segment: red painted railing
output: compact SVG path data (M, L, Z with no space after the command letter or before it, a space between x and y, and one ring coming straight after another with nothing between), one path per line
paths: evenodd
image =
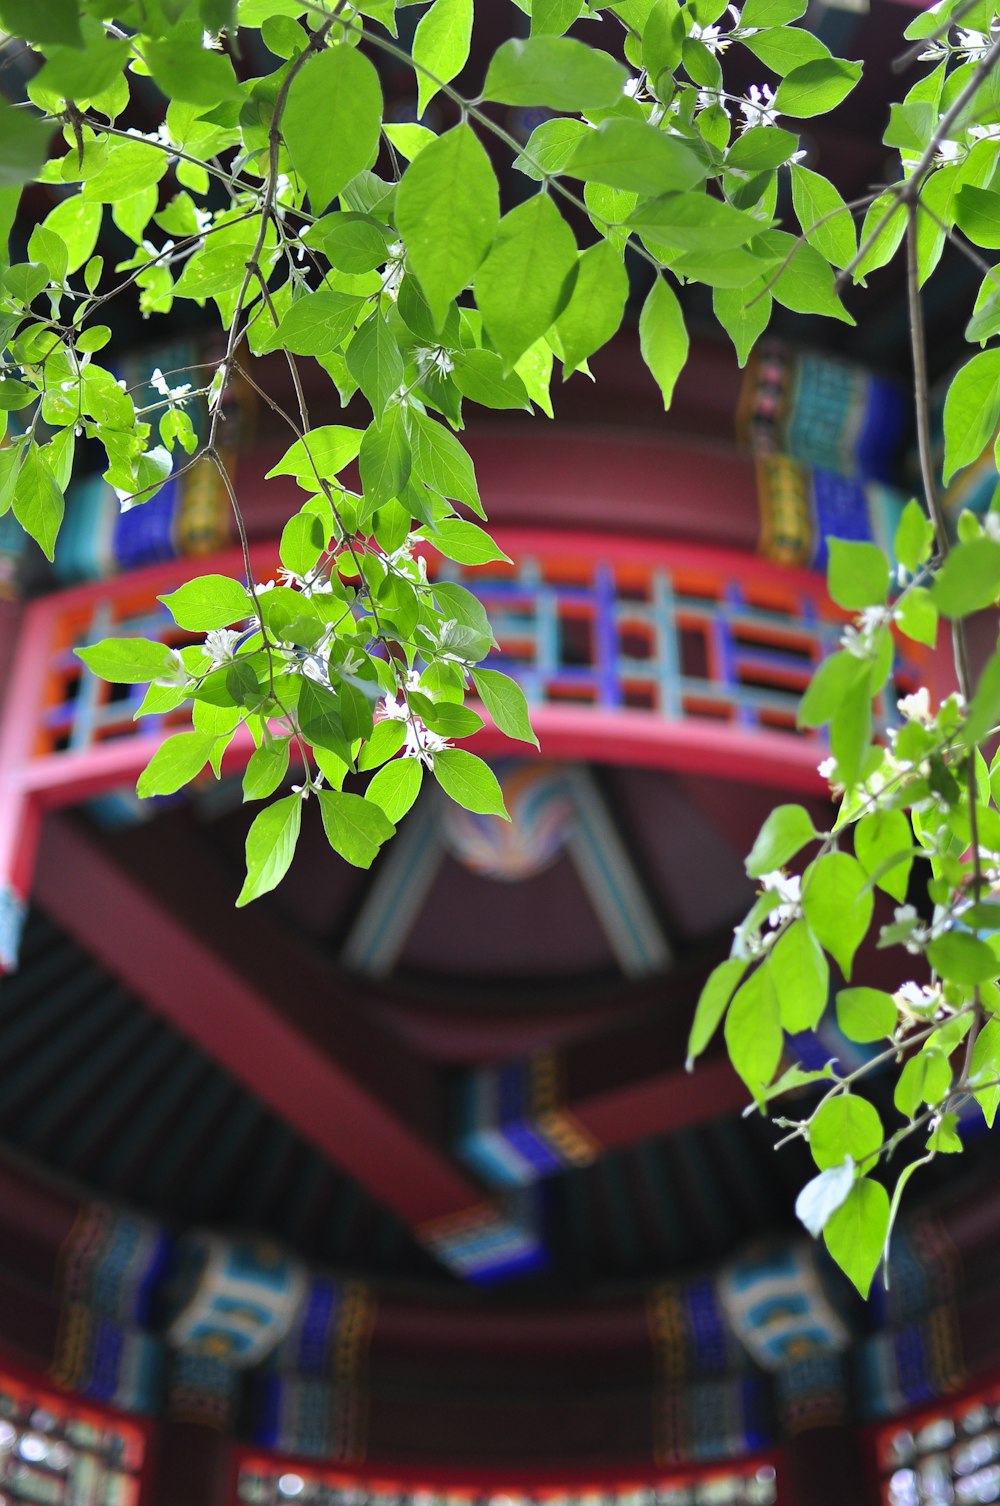
M733 552L588 533L499 530L498 541L515 562L465 572L427 552L430 568L473 587L490 612L502 653L492 661L521 679L545 756L672 769L814 794L823 789L815 768L823 749L819 737L795 730L796 704L816 665L837 644L845 615L828 600L822 578ZM72 650L106 636L132 634L179 644L185 640L157 599L190 574L192 561L175 561L39 599L27 609L10 683L0 742L0 964L9 968L15 959L18 919L29 893L41 812L131 786L175 717L133 719L143 688L108 686L87 672ZM931 676L933 655L909 645L895 682L906 690ZM203 562L203 569L239 576L241 557L234 551ZM490 727L475 742L485 755L510 750L511 745ZM249 739L234 739L225 768L236 771L252 750ZM255 551L260 580L274 573L276 546Z

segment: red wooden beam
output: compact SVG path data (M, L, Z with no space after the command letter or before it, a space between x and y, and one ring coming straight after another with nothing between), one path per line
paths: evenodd
M175 876L170 893L121 866L98 841L69 817L50 817L43 827L34 887L35 898L70 935L138 997L206 1051L290 1125L411 1226L464 1210L482 1201L482 1192L434 1145L428 1122L433 1109L431 1074L377 1026L367 1024L331 986L331 977L258 912L231 910L232 875L217 870L207 850L188 851L181 869L176 849L169 858L147 828L141 835L166 874Z

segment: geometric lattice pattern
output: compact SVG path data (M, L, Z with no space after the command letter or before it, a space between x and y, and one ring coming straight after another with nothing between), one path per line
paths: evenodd
M0 1375L0 1496L6 1502L44 1503L48 1506L137 1506L146 1441L140 1429L128 1422L74 1404L39 1387L5 1374Z
M976 1396L922 1415L905 1428L894 1425L883 1428L877 1439L878 1463L881 1476L881 1499L885 1506L936 1506L940 1503L984 1503L1000 1501L1000 1387L994 1387Z
M755 558L702 549L584 536L504 535L500 538L516 561L470 571L445 563L441 573L466 584L485 604L501 647L501 656L490 661L514 673L534 706L577 706L605 712L644 711L673 722L711 723L801 736L795 732L795 706L816 665L835 647L845 617L827 598L821 577L773 567ZM185 571L181 566L106 581L99 592L90 587L48 598L43 607L56 614L35 754L85 750L113 738L160 731L157 718L131 722L144 688L108 686L84 671L72 648L111 635L137 635L179 644L188 640L154 598ZM904 688L919 680L919 666L927 658L916 648L913 662L899 665L898 680ZM239 569L236 560L204 561L206 569Z
M329 1470L313 1469L297 1462L280 1465L257 1457L246 1457L240 1465L234 1506L360 1506L485 1506L502 1501L505 1506L771 1506L778 1499L775 1469L767 1464L750 1464L737 1469L707 1470L696 1475L686 1473L619 1488L598 1483L568 1488L551 1487L538 1496L504 1488L502 1492L488 1491L474 1485L446 1489L362 1480Z

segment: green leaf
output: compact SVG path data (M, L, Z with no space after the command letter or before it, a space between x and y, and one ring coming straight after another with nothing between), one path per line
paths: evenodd
M798 725L806 727L817 727L832 720L840 706L862 686L866 694L870 673L868 664L845 651L838 651L820 663L800 703L798 714Z
M748 965L744 960L731 958L719 964L713 969L700 993L688 1039L686 1069L692 1072L695 1059L705 1050L712 1038Z
M906 636L931 648L936 646L939 613L930 592L922 587L911 587L897 605L895 611L896 624Z
M376 509L399 496L409 479L411 468L411 450L402 408L397 404L386 409L380 423L373 422L362 439L359 461L359 467L365 499L370 508Z
M525 409L531 412L531 403L524 383L516 371L506 372L501 358L494 351L473 349L463 352L456 360L452 378L459 391L470 400L493 409Z
M141 638L108 638L93 645L73 650L98 678L114 683L139 684L152 681L169 670L173 663L172 651L164 644Z
M6 378L0 385L0 411L12 411L21 409L25 407L39 395L37 389L27 384L11 378Z
M882 991L867 987L857 987L839 991L836 997L837 1022L841 1030L848 1039L858 1043L870 1043L890 1038L898 1021L898 1013L892 996Z
M497 727L509 737L539 746L538 741L531 727L527 702L523 691L516 681L499 671L483 668L472 670L472 676L478 696Z
M784 26L800 17L806 12L807 0L748 0L741 13L741 28Z
M952 1079L951 1069L946 1055L929 1045L905 1062L895 1087L893 1098L895 1107L906 1117L913 1117L923 1103L934 1105L942 1102L948 1093Z
M36 88L49 90L67 100L90 99L110 86L120 75L131 50L129 42L100 38L90 40L83 49L77 46L54 46L47 50L45 63L33 82Z
M464 504L482 516L483 512L472 460L456 437L441 424L426 416L414 413L412 422L411 439L413 450L413 475L440 495Z
M691 188L704 181L707 169L693 146L678 136L668 135L643 121L613 118L604 121L594 130L589 130L579 141L565 168L566 173L587 181L595 181L619 189L655 195Z
M441 85L449 83L461 70L469 56L473 18L473 0L435 0L433 4L419 22L414 37L412 52L418 86L418 115L422 116Z
M433 532L428 534L428 539L445 557L464 564L477 565L499 560L510 562L509 558L483 529L474 524L458 518L442 519L435 524Z
M1000 649L990 657L982 671L969 709L964 732L964 740L969 747L983 740L1000 718Z
M531 11L531 35L545 34L561 35L578 19L583 8L583 0L532 0Z
M757 173L781 166L795 153L798 146L798 136L775 126L755 126L744 132L727 150L725 156L726 169ZM793 176L797 169L793 166Z
M308 678L303 678L300 683L298 713L301 732L309 743L332 752L345 764L351 765L351 740L346 731L341 712L340 700L334 692Z
M156 749L137 783L137 794L142 798L172 794L196 777L205 766L216 740L215 732L189 731L170 736Z
M63 495L45 458L37 446L31 445L22 463L13 488L12 510L19 523L36 542L50 561L54 558L55 544L64 513Z
M282 531L279 554L283 566L300 577L306 576L314 569L327 543L326 532L318 515L300 512L287 520Z
M845 978L849 979L854 955L869 926L873 910L873 898L860 864L846 853L832 852L816 860L807 871L802 888L804 914L817 938L838 963Z
M831 1214L823 1229L824 1241L831 1256L858 1290L862 1298L866 1299L881 1256L888 1228L889 1214L889 1199L884 1187L868 1178L860 1178L855 1183L843 1204Z
M804 118L830 113L853 90L861 77L862 64L829 57L810 61L792 69L781 82L775 96L774 109L782 115Z
M934 532L933 525L918 502L911 498L907 503L897 525L894 538L893 551L898 562L913 574L929 558L933 548Z
M833 537L828 540L829 555L828 580L829 592L834 601L847 610L859 610L872 605L884 605L889 590L889 564L884 552L872 543L852 542Z
M169 100L182 100L211 107L225 100L240 98L239 84L229 57L210 48L200 47L182 38L169 38L161 41L143 41L142 55L157 84Z
M355 296L328 290L320 290L296 299L273 332L267 336L266 350L284 348L295 354L316 356L325 355L339 348L353 329L357 318L365 306L365 300Z
M314 211L320 212L357 174L370 167L377 154L382 117L382 95L378 76L370 60L359 50L343 42L308 60L291 83L280 127L294 167L306 185Z
M895 193L887 192L879 196L867 209L860 234L860 245L864 246L872 236L872 243L855 268L853 278L855 283L863 282L868 274L891 261L901 243L906 230L907 214Z
M969 239L981 247L993 249L1000 247L1000 194L965 183L959 189L954 200L954 211L956 223Z
M230 578L215 574L197 577L171 593L158 598L168 608L178 626L190 631L205 632L232 625L253 615L253 603L245 587Z
M732 340L740 368L744 367L754 345L769 323L773 302L771 293L765 290L765 279L760 279L759 284L748 289L713 288L713 308L715 315Z
M770 969L774 988L778 999L782 1028L792 1034L814 1029L825 1011L829 996L829 968L822 949L803 920L796 920L777 940L765 965Z
M380 310L376 309L360 327L347 349L347 368L371 405L374 413L380 415L402 385L404 370L403 360L394 336Z
M975 1091L975 1098L983 1112L987 1125L992 1129L1000 1099L1000 1021L988 1020L981 1029L973 1048L970 1066L970 1080L973 1086L978 1082L991 1084Z
M539 182L545 177L562 173L566 168L579 142L590 132L590 128L582 121L570 118L555 118L544 122L535 128L521 154L514 161L514 168Z
M994 981L1000 974L1000 959L986 943L971 935L956 931L951 931L931 942L927 949L927 956L931 965L941 977L954 982L971 985Z
M871 672L869 670L846 689L832 715L830 725L830 748L836 763L836 781L849 790L853 789L861 776L872 734L872 699Z
M241 907L276 887L290 867L300 830L302 797L295 793L279 800L259 813L253 821L246 839L246 856L247 876L236 902L236 907Z
M319 248L333 267L346 273L361 274L381 266L387 261L387 242L385 229L368 215L343 211L329 214L311 226L303 237L307 244Z
M824 177L798 164L793 164L791 171L793 205L799 222L811 245L827 260L838 268L846 267L857 253L857 239L853 218L838 190Z
M375 769L399 752L405 740L406 724L402 719L387 719L376 723L358 758L358 770L365 771Z
M46 217L43 226L59 235L67 250L67 272L72 273L87 262L93 253L101 227L103 212L101 205L88 203L75 194L59 202Z
M556 320L555 329L561 347L564 371L567 375L582 365L587 358L610 340L620 326L629 290L628 278L621 256L608 242L601 240L580 254L569 300Z
M277 790L286 777L289 761L289 739L281 738L265 744L255 750L248 761L243 778L243 801L267 798Z
M369 868L382 844L394 834L395 826L378 803L356 795L333 791L320 791L318 795L324 829L331 847L355 867Z
M398 823L411 807L420 791L424 765L417 759L402 757L394 759L378 771L371 780L366 791L366 799L378 805L392 822Z
M523 40L509 39L499 47L491 60L483 90L484 99L512 105L546 106L554 110L580 113L611 108L618 103L628 76L624 67L608 54L571 39L542 35Z
M638 207L629 218L629 225L679 251L718 251L742 245L761 232L759 220L703 193L670 193Z
M956 471L978 459L992 441L1000 419L1000 351L990 350L973 356L959 371L950 384L944 406L945 453L943 479L947 484Z
M831 60L829 49L812 33L802 28L779 26L760 30L743 38L743 45L770 69L783 78L797 68L818 59ZM825 113L830 106L824 106L818 113ZM784 113L800 113L793 110Z
M424 149L407 168L396 192L395 220L411 264L439 326L445 318L450 301L468 285L492 244L499 222L499 189L486 152L471 128L463 123L442 135Z
M643 66L655 88L660 75L665 71L673 73L681 60L686 29L677 0L655 0L647 15L643 29L641 57Z
M644 303L639 319L640 347L643 359L660 387L665 409L669 409L675 385L687 359L689 339L678 300L672 289L662 276L657 276Z
M1000 595L1000 543L985 536L953 546L935 577L931 589L933 600L941 614L952 619L961 618L992 605Z
M141 190L157 185L167 170L168 162L167 154L156 146L137 140L115 141L109 148L105 163L97 172L85 180L82 190L84 199L94 202L111 204L138 194Z
M806 845L819 836L808 813L801 805L787 804L776 807L767 817L746 860L746 870L749 877L756 878L782 867Z
M966 328L965 335L967 340L983 342L1000 331L1000 268L995 267L985 274L976 302L975 310Z
M787 232L768 231L752 244L770 249L783 259L790 258L771 286L772 295L778 303L796 312L825 314L852 325L856 322L842 305L834 287L834 273L829 263L812 244L799 242Z
M493 772L483 760L464 750L450 748L434 754L433 770L435 777L447 795L458 804L469 810L482 814L496 815L509 820L500 786Z
M817 1110L809 1124L809 1144L814 1159L819 1169L828 1169L842 1163L847 1155L857 1164L873 1159L883 1143L883 1127L878 1113L868 1101L852 1093L844 1093L829 1099Z
M577 252L574 235L546 193L537 193L501 219L491 251L476 273L474 287L476 300L492 342L509 367L546 332L564 306L569 293L568 280L576 268Z
M18 186L34 180L39 176L54 133L55 123L43 121L33 114L15 108L6 101L0 100L0 187Z
M877 886L901 903L905 901L909 877L913 862L911 829L907 818L903 811L882 809L862 818L855 827L855 855L870 880L874 874ZM886 868L888 860L895 857L897 861Z
M780 1061L783 1039L777 995L767 965L762 965L755 970L738 989L729 1006L724 1029L726 1043L732 1065L751 1093L758 1098L772 1079Z
M0 26L13 37L19 37L46 47L52 44L83 48L83 37L80 27L78 0L22 0L0 0Z
M310 431L307 437L292 444L279 463L267 473L266 480L281 475L293 475L311 489L315 491L316 475L330 481L347 465L358 457L363 436L365 431L341 425L327 425Z

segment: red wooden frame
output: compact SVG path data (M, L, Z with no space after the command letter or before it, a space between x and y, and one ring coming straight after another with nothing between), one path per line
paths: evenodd
M746 1455L738 1459L672 1468L638 1460L632 1468L618 1464L608 1467L539 1465L530 1469L437 1465L408 1466L375 1459L361 1466L325 1465L320 1461L267 1452L261 1449L234 1445L230 1449L229 1484L226 1506L239 1506L238 1487L239 1473L244 1466L283 1470L308 1476L320 1475L324 1482L392 1492L447 1492L472 1499L483 1494L511 1492L542 1496L642 1489L661 1483L681 1486L735 1473L749 1473L765 1466L775 1469L776 1506L796 1506L789 1497L783 1451L779 1449Z
M0 1386L6 1378L19 1387L38 1391L40 1401L55 1402L60 1409L71 1413L74 1419L98 1422L137 1436L141 1440L142 1461L138 1476L138 1506L150 1506L156 1472L158 1429L154 1421L115 1409L91 1398L82 1398L47 1375L39 1374L11 1356L0 1345Z

